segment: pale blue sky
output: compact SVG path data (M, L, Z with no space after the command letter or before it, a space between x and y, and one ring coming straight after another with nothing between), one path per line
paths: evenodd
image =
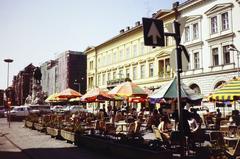
M170 9L172 5L176 0L0 0L0 74L0 89L5 89L7 84L7 64L3 62L3 59L8 58L14 59L14 62L10 66L10 83L11 83L13 75L15 75L26 66L31 63L37 66L46 61L54 58L57 54L66 51L64 50L84 51L88 46L97 45L119 34L119 30L124 29L128 26L134 26L136 21L141 21L142 17L150 17L152 13L153 13L160 9ZM182 3L184 0L180 0Z

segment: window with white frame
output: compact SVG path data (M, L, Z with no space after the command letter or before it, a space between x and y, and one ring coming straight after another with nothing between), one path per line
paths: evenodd
M102 85L101 84L101 75L99 73L98 78L98 86Z
M111 79L111 73L109 71L107 74L107 80L110 81Z
M133 46L133 57L136 57L137 55L137 45L135 43Z
M107 63L110 64L111 64L112 60L112 58L111 54L108 54L107 58L108 56L108 60Z
M190 27L188 26L186 27L185 28L185 42L191 41L190 40Z
M149 77L153 77L154 75L154 65L155 64L151 63L149 65Z
M193 39L198 39L199 37L199 32L198 23L195 23L192 25L193 29Z
M123 59L123 52L122 48L119 52L119 60L122 61Z
M114 70L113 75L113 80L117 79L116 78L116 72Z
M200 61L199 56L199 52L195 52L194 54L193 52L194 64L194 69L199 69L200 67Z
M145 69L145 65L143 65L145 64L141 65L140 69L141 73L141 79L144 79L145 78L145 74L146 70Z
M144 48L144 42L141 42L141 54L144 54L145 49Z
M99 56L98 61L98 66L101 66L101 61Z
M225 46L223 46L223 56L224 64L230 64L230 58L229 45Z
M117 56L117 52L115 51L113 54L113 63L114 63L118 60Z
M213 66L218 66L219 64L219 59L218 48L213 48L212 51L212 59L213 61L212 62Z
M213 16L215 17L211 17L211 33L213 34L218 32L217 23L217 16Z
M228 12L224 12L226 13L221 14L222 26L222 30L225 31L223 30L228 30L229 28L229 23Z
M133 79L134 81L137 77L137 67L135 65L133 68Z
M125 59L127 59L131 57L130 52L130 48L128 46L126 49L125 55Z
M123 74L124 76L123 71L124 70L119 70L119 77L120 79L123 78Z
M126 70L126 78L130 78L130 69L128 67Z
M93 61L90 61L89 64L89 65L90 68L88 69L93 70Z
M102 76L102 85L105 85L106 81L105 72Z

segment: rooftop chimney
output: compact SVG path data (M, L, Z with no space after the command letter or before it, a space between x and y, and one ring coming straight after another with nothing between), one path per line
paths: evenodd
M140 26L140 21L136 21L138 22L135 22L135 26Z
M119 32L121 33L119 34L124 33L124 29L121 29Z

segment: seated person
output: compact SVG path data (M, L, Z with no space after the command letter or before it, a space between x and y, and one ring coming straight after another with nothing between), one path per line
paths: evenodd
M194 118L192 118L189 120L188 121L190 129L190 132L193 133L200 129L200 126L198 122L197 124L197 122Z
M158 126L159 131L162 133L163 137L163 138L168 140L170 139L170 135L172 131L172 126L171 122L167 116L163 116L163 117L159 125Z

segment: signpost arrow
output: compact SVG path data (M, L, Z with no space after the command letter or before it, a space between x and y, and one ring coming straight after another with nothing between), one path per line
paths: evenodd
M144 18L143 19L143 26L144 40L144 44L147 46L165 46L164 32L163 21L158 19Z
M153 44L157 44L157 38L161 38L161 36L154 22L152 22L150 29L147 36L150 37L152 37L152 40Z

